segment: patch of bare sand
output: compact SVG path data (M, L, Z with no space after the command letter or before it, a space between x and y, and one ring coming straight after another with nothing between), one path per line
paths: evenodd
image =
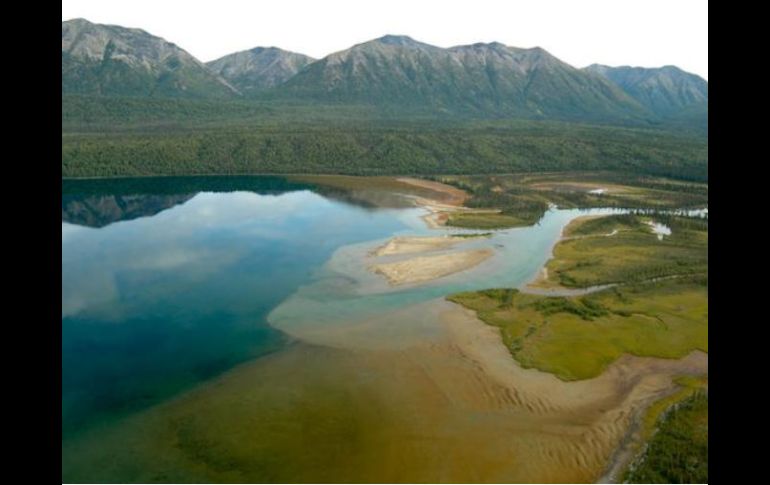
M573 482L594 481L605 474L619 447L635 439L634 425L649 404L676 390L672 376L705 374L708 370L708 355L697 351L680 360L643 358L626 355L616 361L599 378L565 383L549 373L519 367L503 344L499 330L478 320L474 312L443 300L434 300L356 322L323 329L307 327L296 337L320 345L352 349L369 357L393 355L398 362L397 367L420 368L429 379L418 385L424 394L426 388L437 388L447 402L429 404L435 412L447 406L483 422L494 414L495 429L482 427L465 430L468 440L478 447L471 451L455 444L480 463L487 463L491 456L509 463L509 469L486 469L501 481L524 482ZM403 386L401 392L411 392L410 380L399 374ZM443 439L456 440L460 436L435 438L437 449L446 445ZM468 475L451 475L457 480L467 480ZM421 429L419 423L413 423L416 429ZM455 424L443 423L450 429Z
M536 414L571 416L576 419L585 420L586 425L574 443L562 443L557 447L564 452L560 465L567 466L571 460L597 473L590 481L614 479L633 455L626 450L634 449L641 439L639 423L647 406L677 390L672 378L682 375L702 375L708 373L708 354L695 350L683 359L665 359L625 355L610 365L606 371L596 378L580 381L564 382L552 375L533 369L525 369L516 363L503 345L499 329L484 324L476 318L475 313L458 305L458 310L444 312L442 320L450 331L453 340L465 354L482 368L485 374L513 392L523 405Z
M335 333L316 329L315 339L324 339L326 345L299 343L288 349L243 365L181 397L91 435L63 444L63 474L72 481L83 477L98 481L120 473L142 482L355 482L576 483L597 481L632 421L649 402L672 389L671 375L707 372L707 356L698 352L678 361L623 357L596 379L564 383L552 375L519 367L504 347L498 330L476 319L474 313L441 299L380 315L364 324L352 340L349 326ZM434 328L435 332L401 339L392 336L413 325ZM94 469L105 476L92 476Z
M385 244L373 250L371 254L375 256L396 255L432 251L450 248L459 243L469 241L469 239L473 239L475 235L463 236L452 236L446 235L444 236L401 236L392 238ZM475 237L483 237L480 235Z
M428 180L405 177L403 178L396 178L397 181L416 186L429 189L438 193L441 194L441 198L435 202L437 202L452 206L462 206L469 196L464 190L442 183Z
M458 188L438 182L412 178L398 178L397 181L419 187L429 189L441 195L436 198L415 197L415 203L420 206L428 210L430 213L422 217L428 227L434 229L443 227L448 219L450 213L457 212L499 213L501 211L494 209L472 209L463 206L466 200L470 197L468 193Z
M398 178L397 181L432 190L442 195L437 199L421 197L414 197L414 202L418 205L428 210L430 213L422 217L427 226L432 229L437 229L445 226L450 214L458 212L480 214L497 214L501 212L499 209L482 209L468 208L463 205L470 196L467 192L452 186L438 182L411 178Z
M448 219L448 213L436 211L432 211L428 214L421 217L429 228L434 229L442 228L445 224Z
M421 256L395 262L374 264L370 266L371 271L386 277L389 283L393 286L407 284L421 283L444 277L474 267L493 255L493 250L489 248L483 248L429 256Z

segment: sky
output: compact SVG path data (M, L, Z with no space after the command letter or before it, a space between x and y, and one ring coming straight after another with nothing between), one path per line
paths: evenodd
M62 20L84 18L90 21L139 28L176 44L204 62L238 51L260 46L273 46L319 58L386 34L407 35L419 41L443 47L481 42L497 41L510 46L525 48L539 46L574 67L584 67L593 63L650 67L674 65L708 79L708 0L341 0L185 0L62 0Z

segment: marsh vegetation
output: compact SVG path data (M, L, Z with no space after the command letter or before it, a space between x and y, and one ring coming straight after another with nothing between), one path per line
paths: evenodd
M524 173L505 175L469 175L435 176L434 179L463 189L471 195L465 205L472 208L495 210L488 212L450 214L446 225L470 228L486 229L525 226L535 224L552 204L562 208L582 208L611 207L658 212L674 209L703 207L708 205L708 184L700 182L670 179L647 175L602 171L598 172L563 172L539 174Z
M708 483L708 393L698 389L680 402L669 407L657 424L657 430L642 454L624 475L624 483Z

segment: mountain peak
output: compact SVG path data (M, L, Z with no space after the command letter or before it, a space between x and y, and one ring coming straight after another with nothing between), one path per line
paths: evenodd
M262 91L282 83L288 79L315 60L309 56L272 47L256 47L248 50L236 52L206 63L207 67L231 83L244 93Z
M481 42L465 45L460 45L448 48L448 50L457 52L473 50L482 51L492 51L514 53L525 55L533 59L558 59L541 47L524 48L512 47L496 41L493 41L488 43Z
M658 68L623 66L615 67L597 64L592 64L583 70L605 77L620 87L653 113L664 116L674 114L686 108L690 109L694 106L707 108L708 100L708 82L698 76L687 72L673 65L668 65Z
M396 35L388 34L374 40L374 41L382 44L391 45L407 46L420 45L421 43L415 40L408 36L404 35Z
M523 49L506 46L498 42L480 43L446 49L419 42L407 36L387 35L332 54L302 70L279 87L281 96L407 107L411 109L438 109L442 111L467 114L492 113L496 116L593 120L626 119L645 115L642 107L605 79L582 72L560 61L541 48Z
M65 21L61 23L68 24L85 24L92 25L93 23L84 18L75 18Z
M545 59L558 59L549 52L543 48L539 46L535 46L527 49L521 49L535 55L536 56ZM559 61L562 62L564 61Z
M275 51L279 51L278 47L271 46L267 47L259 46L248 50L248 52L255 54L259 54L265 52Z
M199 61L190 54L172 43L139 29L93 23L81 18L62 22L62 93L134 96L230 97L238 92L224 80L211 72Z
M497 41L487 43L483 42L477 42L472 44L464 45L460 45L448 48L451 50L456 49L454 50L471 48L474 49L507 49L507 46Z

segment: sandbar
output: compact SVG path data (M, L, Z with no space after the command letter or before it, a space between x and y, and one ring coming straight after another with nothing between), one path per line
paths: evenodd
M485 248L428 256L421 256L391 263L381 263L370 266L370 270L385 276L390 284L394 286L398 285L425 282L443 277L472 268L493 255L493 249Z
M470 234L463 236L454 236L450 235L440 236L401 236L392 238L385 244L375 249L371 254L375 256L379 256L405 254L431 251L450 248L459 243L466 242L470 239L488 236L485 234Z

